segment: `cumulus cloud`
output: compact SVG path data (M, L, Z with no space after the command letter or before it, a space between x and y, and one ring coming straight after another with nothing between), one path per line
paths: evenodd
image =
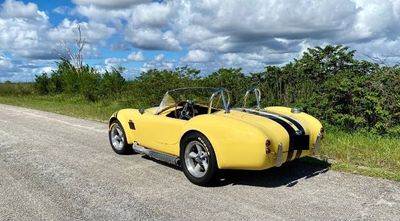
M138 5L138 6L134 8L132 15L132 21L135 25L140 26L161 27L166 26L169 20L168 19L172 11L171 7L167 4L157 3L159 2L154 2L150 4L148 4Z
M128 60L124 58L118 58L112 57L114 58L109 58L105 59L104 63L107 65L116 66L114 65L119 65L126 62Z
M15 67L13 63L11 62L9 58L5 56L0 54L0 70L3 71L8 72L14 70L14 66Z
M72 21L68 19L64 19L56 28L50 29L48 35L51 40L58 41L69 41L78 37L77 28L79 24L82 32L82 38L88 43L98 43L107 39L113 34L115 33L115 29L109 27L104 24L100 23L88 22L90 23L84 22Z
M128 20L128 19L132 14L132 8L114 9L101 8L94 5L78 5L75 9L76 13L89 18L91 21L98 22L107 23L111 23L117 28L122 29L123 27L122 20Z
M38 10L37 5L32 3L25 4L21 2L12 0L7 0L2 4L0 14L0 50L7 51L20 57L36 59L55 59L59 57L60 53L59 43L63 41L68 42L72 41L77 37L76 28L79 23L83 32L83 36L89 44L97 44L110 37L115 31L115 29L108 27L104 24L91 22L79 22L75 20L64 19L58 26L54 27L50 24L49 19L45 12ZM94 45L88 45L88 48L94 48Z
M161 50L162 55L167 51L178 51L179 56L172 59L167 56L160 56L144 63L143 70L151 68L172 68L178 65L188 65L199 68L208 73L219 67L243 67L245 71L254 71L263 69L266 64L282 65L297 57L308 47L330 44L344 44L358 50L360 58L377 57L388 57L391 63L399 63L400 35L400 0L336 0L308 0L300 1L294 0L276 1L254 0L250 3L246 0L206 0L192 1L188 0L168 1L136 0L72 0L76 4L69 9L58 7L53 11L62 14L67 13L69 17L56 24L51 24L48 15L39 9L36 4L14 0L6 0L0 6L0 52L6 52L12 56L1 60L3 67L14 63L14 68L18 68L13 59L18 58L43 59L52 59L57 57L58 42L74 40L74 27L78 24L82 27L83 33L88 42L88 56L98 56L100 49L105 47L124 52L124 58L109 58L105 65L125 64L131 61L144 61L142 50ZM128 54L131 49L138 51ZM115 42L113 36L117 37Z
M44 20L48 19L47 15L42 11L39 11L37 5L33 3L29 3L25 4L22 2L11 0L7 0L2 4L1 13L1 17L6 18L14 18L16 17L21 18L25 18L37 20Z
M51 56L51 50L44 50L45 45L42 40L46 36L45 32L49 29L48 16L43 11L39 11L36 5L32 3L25 4L21 2L11 0L7 0L1 5L0 16L0 50L7 51L19 55L27 57L34 57L45 58Z
M134 5L142 3L150 2L150 0L112 0L114 1L106 0L74 0L72 1L79 5L93 5L98 7L115 9L116 8L125 8Z
M137 51L139 52L133 52L129 54L127 58L130 60L135 61L144 61L145 59L145 58L142 51Z
M188 62L208 62L212 55L210 52L208 52L201 50L191 50L187 53L186 57L183 58L183 61Z
M45 12L40 10L36 4L13 0L7 0L0 5L0 53L5 52L11 55L7 60L2 58L2 66L4 69L7 62L11 74L11 69L16 73L21 71L21 79L27 78L30 69L30 74L31 80L41 67L32 67L32 65L27 66L26 63L34 62L33 63L45 65L41 60L47 60L52 61L66 54L60 46L61 41L68 42L73 42L77 35L74 32L78 23L81 27L83 32L83 36L87 42L85 49L85 57L98 56L99 51L97 47L105 42L104 41L115 33L115 29L108 26L102 23L96 23L91 21L87 22L65 19L58 25L51 24L48 16ZM16 63L24 61L25 65Z
M127 32L125 34L125 40L130 43L131 43L136 47L144 49L153 50L177 50L181 49L179 42L175 37L173 31L166 31L164 32L158 29L150 28L138 28L136 29L127 29Z

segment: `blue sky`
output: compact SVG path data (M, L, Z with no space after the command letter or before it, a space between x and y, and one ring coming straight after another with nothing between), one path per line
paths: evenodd
M65 54L65 45L71 45L77 36L76 29L79 23L87 43L85 47L84 62L93 66L102 71L118 66L126 67L124 76L130 80L141 72L152 68L169 69L184 65L202 70L202 74L208 74L221 67L242 67L245 72L261 71L267 65L283 65L300 56L308 47L321 46L328 44L343 44L357 50L357 58L383 61L389 64L399 64L400 0L338 0L334 1L328 0L203 0L190 1L186 0L161 1L143 0L88 0L30 1L6 0L0 2L0 81L31 81L37 73L52 71L60 55Z

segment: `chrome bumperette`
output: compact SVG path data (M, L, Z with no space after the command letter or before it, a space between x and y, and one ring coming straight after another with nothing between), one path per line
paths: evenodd
M275 165L276 167L280 167L283 163L283 146L281 142L278 146L278 147L276 155Z
M317 137L316 141L314 145L313 154L315 155L319 154L319 148L321 144L322 136L322 135L320 132Z

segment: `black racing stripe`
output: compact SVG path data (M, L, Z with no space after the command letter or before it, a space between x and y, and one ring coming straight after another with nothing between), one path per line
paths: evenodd
M296 135L296 133L292 126L283 120L279 118L272 115L266 114L261 114L260 112L248 110L243 110L247 113L248 113L260 116L265 117L274 121L281 125L288 133L290 137Z
M274 114L287 120L294 124L301 132L302 135L305 135L305 130L303 126L296 120L287 116L277 113L264 110L266 112L272 114Z
M278 113L267 111L265 109L265 112L278 115L279 116L289 121L295 125L301 133L300 135L305 135L305 130L303 126L296 120L287 116ZM300 149L296 151L295 159L296 157L296 159L300 158L300 157L302 153L302 149ZM288 155L287 161L290 161L293 155L293 152L291 152L291 155Z
M298 135L305 135L305 130L301 124L296 120L287 116L286 116L282 114L277 113L265 110L262 111L264 111L271 114L274 114L287 120L294 124L298 129L298 130L302 133ZM300 157L302 153L302 149L298 149L296 152L295 158L297 159L300 158ZM288 154L287 161L290 161L293 155L293 152L289 152Z
M279 124L288 132L289 136L289 146L287 158L286 162L291 161L291 160L293 156L295 146L293 142L293 137L295 137L297 135L295 131L292 126L285 121L281 119L270 114L261 114L264 112L260 112L249 110L243 109L244 112L260 116L265 117L274 121Z

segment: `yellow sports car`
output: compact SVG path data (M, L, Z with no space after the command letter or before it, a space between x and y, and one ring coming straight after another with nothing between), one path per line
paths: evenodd
M277 107L260 108L260 91L256 89L248 90L245 95L243 108L229 108L230 99L229 92L222 88L213 88L197 87L176 89L166 92L159 106L146 109L123 109L114 113L111 117L109 123L109 140L114 151L119 154L134 152L146 155L173 164L181 166L187 178L193 183L199 185L207 185L214 179L220 169L234 169L261 170L273 167L279 167L285 162L302 157L316 154L323 136L323 129L321 123L313 117L303 112L299 108ZM256 107L247 109L248 98L251 93L255 93Z

